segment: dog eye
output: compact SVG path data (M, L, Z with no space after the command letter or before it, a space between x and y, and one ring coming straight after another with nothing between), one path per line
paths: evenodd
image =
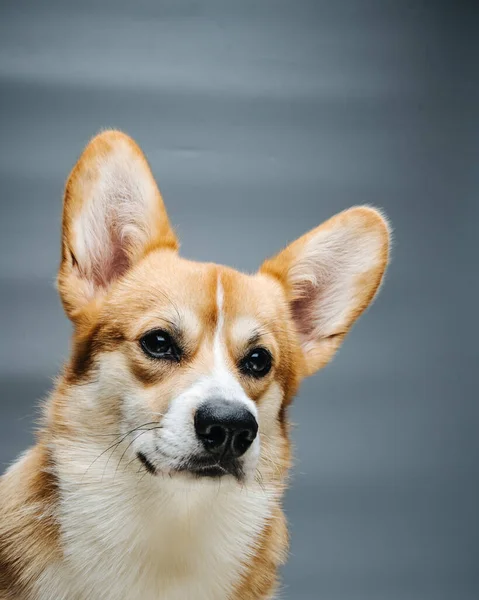
M252 350L243 358L240 364L240 370L245 374L253 377L260 378L266 376L272 368L272 357L269 351L264 348L259 347Z
M158 359L179 360L181 353L179 349L168 332L161 330L154 330L144 335L140 340L140 344L144 352L149 356Z

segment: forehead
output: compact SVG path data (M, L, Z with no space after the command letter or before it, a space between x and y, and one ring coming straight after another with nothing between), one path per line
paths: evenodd
M226 267L210 263L200 263L186 260L169 251L156 251L151 253L133 269L127 275L111 293L107 306L107 311L111 317L117 316L124 326L148 326L150 320L163 319L175 323L181 322L192 328L215 326L220 310L225 321L237 329L267 328L285 315L285 303L280 285L273 279L263 275L247 275Z

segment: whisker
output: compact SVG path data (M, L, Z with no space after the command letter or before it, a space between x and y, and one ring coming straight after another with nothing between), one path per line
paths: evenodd
M264 494L266 494L266 489L264 485L263 477L261 472L257 467L255 475L255 480L259 485Z
M84 477L90 468L107 452L113 448L115 452L116 447L120 444L132 433L140 429L149 425L159 425L156 421L154 422L148 422L140 425L129 431L124 435L122 437L119 441L112 444L97 456L87 468L83 474L82 481ZM117 437L121 437L120 433Z
M119 467L122 460L128 450L135 441L145 433L150 430L143 430L136 436L134 438L128 445L123 452L118 462L117 466L115 470L113 481L114 481Z

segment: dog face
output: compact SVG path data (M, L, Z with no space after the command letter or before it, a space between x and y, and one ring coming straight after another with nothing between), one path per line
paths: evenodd
M86 441L113 434L129 442L125 454L136 465L151 473L198 479L225 477L237 482L256 477L282 480L289 463L287 408L303 379L327 363L356 319L372 300L380 284L387 263L389 234L385 221L375 210L361 206L342 213L297 240L261 266L257 274L246 275L220 265L191 262L177 256L178 244L145 157L133 141L120 132L105 132L96 137L87 147L67 181L64 204L62 254L58 285L65 309L74 324L73 353L65 373L62 405L55 405L49 418L53 424Z

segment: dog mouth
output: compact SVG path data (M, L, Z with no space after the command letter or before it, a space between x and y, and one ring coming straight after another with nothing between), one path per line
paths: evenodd
M179 471L189 473L199 478L203 477L210 478L218 478L229 475L233 476L238 480L242 480L244 477L244 473L241 465L238 460L224 459L212 460L206 457L194 457L186 461L178 470Z
M208 457L190 457L172 470L178 473L188 474L198 478L219 478L230 475L240 481L244 478L244 472L239 460L224 459L212 460ZM145 468L147 472L153 475L157 474L158 470L155 466L142 452L138 452L137 456L139 460Z
M158 472L156 468L148 459L142 452L137 452L137 456L139 460L150 474L154 475Z

